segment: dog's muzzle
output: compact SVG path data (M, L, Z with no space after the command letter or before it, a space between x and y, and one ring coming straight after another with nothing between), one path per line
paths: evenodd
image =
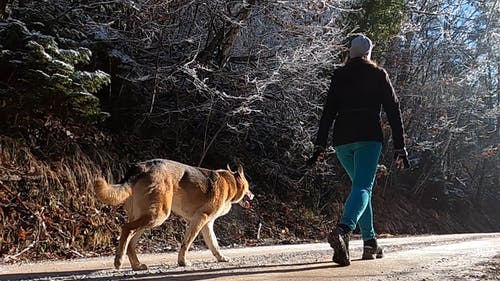
M251 208L250 202L254 197L253 193L250 190L246 192L243 198L239 203L243 208Z

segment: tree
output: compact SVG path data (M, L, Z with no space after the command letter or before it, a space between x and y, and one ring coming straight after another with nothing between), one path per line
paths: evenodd
M498 178L490 172L498 161L498 118L494 112L498 106L498 52L492 51L499 43L498 39L491 36L499 11L493 7L499 4L489 0L486 6L463 0L459 1L415 1L409 4L410 16L402 31L402 36L394 41L387 62L387 66L397 82L395 83L404 103L408 131L411 136L413 153L421 158L422 168L415 173L416 180L412 185L413 192L420 196L426 192L429 181L439 180L445 183L441 187L450 199L471 202L475 194L484 192L478 190L496 189Z
M405 22L408 12L407 1L401 0L396 1L390 0L369 0L367 1L355 1L353 9L356 10L352 13L349 13L346 18L350 27L349 32L360 32L365 34L375 42L375 50L386 51L390 40L399 35L403 24Z
M0 25L0 42L2 42L2 52L0 56L0 66L3 85L2 89L4 101L8 102L10 106L3 114L6 121L15 122L18 115L23 114L39 116L54 116L68 121L94 123L102 120L108 115L100 110L99 99L91 94L96 92L110 82L109 75L99 70L93 72L78 70L79 66L90 62L91 53L89 49L80 47L71 49L63 49L59 47L54 37L30 31L22 21L12 20Z

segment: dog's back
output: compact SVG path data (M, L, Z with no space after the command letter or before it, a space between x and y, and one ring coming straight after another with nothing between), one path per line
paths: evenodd
M130 164L128 169L124 176L119 182L119 184L129 183L133 184L142 174L149 171L150 169L155 167L167 161L174 162L174 161L167 160L161 159L154 159L146 161L140 162Z

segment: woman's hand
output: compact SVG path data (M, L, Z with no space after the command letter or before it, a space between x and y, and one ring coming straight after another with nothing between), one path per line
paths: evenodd
M405 148L401 149L398 149L394 150L394 159L396 168L401 170L402 169L406 169L410 168L410 164L408 160L408 154Z
M315 148L313 154L309 160L308 159L307 163L309 166L317 165L317 164L325 159L325 153L324 148L318 146L316 147Z

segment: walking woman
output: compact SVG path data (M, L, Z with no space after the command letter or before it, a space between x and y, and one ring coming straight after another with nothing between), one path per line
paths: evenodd
M335 70L321 118L313 155L310 161L315 162L322 157L326 146L330 128L335 119L333 134L333 143L338 159L350 178L352 183L351 191L344 206L344 211L337 227L329 234L328 241L334 250L333 261L342 266L350 265L349 241L352 231L359 225L364 243L362 259L373 259L383 257L383 250L377 244L376 235L373 225L373 216L371 198L379 157L381 153L383 138L380 116L381 108L386 112L391 127L396 167L401 168L408 165L407 155L403 137L404 133L399 106L399 102L386 71L382 68L377 66L371 59L372 41L362 34L352 40L350 48L350 57L345 65Z

